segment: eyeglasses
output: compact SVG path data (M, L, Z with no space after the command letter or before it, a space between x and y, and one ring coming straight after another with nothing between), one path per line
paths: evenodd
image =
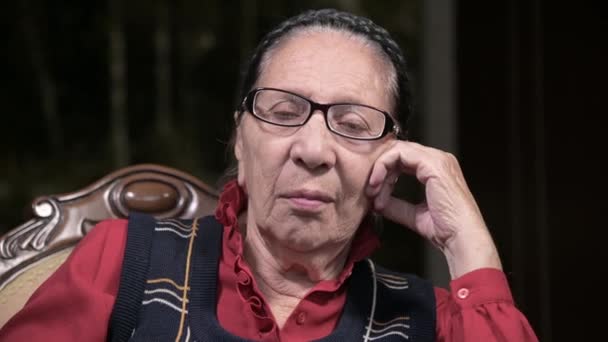
M271 88L257 88L250 91L243 101L241 107L241 111L246 110L259 120L278 126L291 127L297 127L305 125L316 110L320 110L324 115L327 127L330 131L343 137L360 140L377 140L392 132L398 137L400 129L388 113L370 106L360 104L346 103L320 104L292 92Z

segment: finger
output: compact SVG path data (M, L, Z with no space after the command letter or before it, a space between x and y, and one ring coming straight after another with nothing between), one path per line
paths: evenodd
M383 216L392 221L399 224L406 226L415 231L417 231L416 222L416 205L404 200L399 199L391 196L387 201L384 207L380 212Z
M384 181L388 173L388 168L386 167L377 166L374 164L368 181L368 185L366 189L367 195L371 197L376 196L379 192Z
M381 188L374 200L374 209L379 211L383 209L391 195L393 191L399 175L398 172L393 171L387 176L382 184Z
M397 164L400 158L398 150L391 150L385 154L387 154L382 162L376 161L371 171L368 183L367 192L368 196L373 197L377 196L380 192L389 175L393 175L394 179L398 176L400 172Z
M438 158L436 155L438 153L435 149L423 146L416 143L403 141L396 144L388 151L380 156L373 165L369 180L368 195L373 196L379 193L384 176L394 170L410 174L414 174L423 185L432 175L435 168L434 164Z

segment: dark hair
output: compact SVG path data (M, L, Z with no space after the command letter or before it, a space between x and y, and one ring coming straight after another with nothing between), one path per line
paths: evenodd
M309 10L288 19L281 23L274 29L265 35L254 51L242 74L237 106L252 88L260 76L262 64L267 54L281 42L283 38L301 29L319 27L334 29L348 33L352 33L378 45L390 62L396 74L396 88L393 95L395 107L393 114L404 132L407 132L407 124L411 111L411 94L408 76L406 70L406 62L400 47L386 30L367 18L333 9L323 9L321 10Z
M236 107L237 111L241 111L241 102L252 88L259 78L265 57L285 39L291 34L307 28L327 28L353 34L377 45L393 67L396 79L393 91L394 108L392 114L399 123L403 137L407 135L408 128L407 124L412 110L410 85L407 74L405 58L399 46L393 39L387 30L376 24L370 19L334 9L308 10L296 16L287 19L265 35L257 46L242 72ZM228 153L231 159L231 164L220 180L220 184L224 183L237 175L237 167L233 151L235 140L235 129L230 140Z

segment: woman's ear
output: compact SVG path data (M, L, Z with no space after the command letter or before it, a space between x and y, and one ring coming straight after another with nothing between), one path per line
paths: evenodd
M234 153L237 163L237 172L238 170L237 179L238 183L244 190L245 186L244 166L243 153L243 145L241 129L242 126L237 122L235 132L235 136ZM238 119L239 112L234 113L235 120L239 120Z

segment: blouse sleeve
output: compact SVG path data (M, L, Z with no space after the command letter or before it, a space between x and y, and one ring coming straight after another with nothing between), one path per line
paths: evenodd
M435 289L437 305L437 341L446 342L485 341L483 342L504 341L533 342L538 340L533 330L524 315L516 308L504 273L496 269L487 268L472 271L450 282L450 292L440 288Z
M121 269L127 234L127 220L107 220L100 223L83 238L68 258L33 294L22 309L6 323L0 332L0 340L9 342L18 341L105 341L109 320L118 290Z

